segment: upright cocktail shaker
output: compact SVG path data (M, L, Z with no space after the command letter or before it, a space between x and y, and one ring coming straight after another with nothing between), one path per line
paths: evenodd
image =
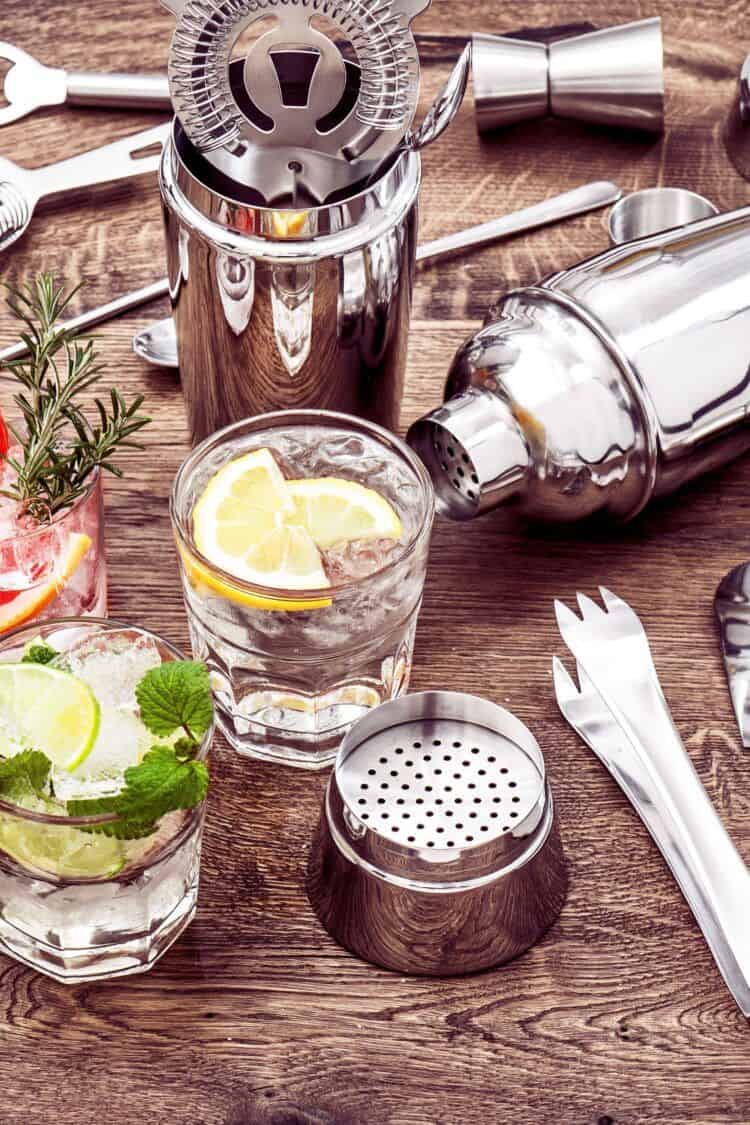
M161 175L170 286L182 379L193 438L198 440L233 421L279 408L317 407L361 414L394 429L398 422L414 263L420 164L411 130L419 94L419 57L410 24L430 0L375 0L354 4L341 0L232 0L227 4L198 0L162 0L176 18L167 71L176 116L173 134L165 149ZM245 58L234 58L247 34L251 38Z
M407 438L426 463L434 482L439 510L455 519L469 519L503 502L511 502L529 516L557 521L577 520L600 510L622 520L636 516L651 497L669 493L690 479L733 458L750 446L750 275L750 207L617 247L533 286L512 291L490 313L485 326L459 350L448 377L445 404L413 424Z
M161 171L168 268L183 388L193 440L198 441L231 422L275 409L327 408L367 417L391 429L397 429L405 365L416 247L420 159L418 153L403 153L368 186L335 202L304 209L261 205L242 184L243 172L223 176L196 152L176 119L171 141L165 147Z

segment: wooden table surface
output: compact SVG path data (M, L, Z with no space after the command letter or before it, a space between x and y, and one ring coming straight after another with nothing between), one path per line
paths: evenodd
M750 554L750 466L746 460L684 491L625 528L556 530L527 526L500 512L470 524L436 526L412 687L469 690L506 705L531 727L544 749L572 874L568 903L546 939L515 963L469 979L408 979L367 966L337 948L311 914L302 885L309 840L325 778L249 762L216 745L198 917L153 972L118 983L65 988L0 956L0 1121L5 1125L154 1125L227 1125L366 1122L372 1125L719 1123L750 1121L750 1036L665 865L618 787L561 719L552 694L550 660L563 649L553 621L552 600L606 583L636 607L647 626L662 683L693 761L740 849L750 861L750 760L740 749L712 618L712 595L722 573ZM446 37L589 20L601 26L659 13L665 21L668 132L646 142L558 121L528 124L482 145L475 134L470 97L448 137L425 154L421 223L424 239L501 214L590 179L615 178L627 189L656 184L688 185L727 209L750 201L750 187L735 174L721 143L721 128L750 35L746 0L570 0L489 5L482 0L434 0L418 29ZM129 349L132 332L167 309L153 306L100 329L110 375L127 392L143 391L154 419L144 453L129 455L125 480L107 482L107 534L112 612L188 643L167 513L169 485L187 445L178 377L140 364ZM605 248L604 215L599 212L422 273L417 281L403 424L437 403L451 355L496 295ZM159 197L153 182L35 217L32 230L2 261L3 272L19 280L44 267L87 285L78 307L89 307L164 274ZM75 69L156 70L165 65L171 21L155 0L30 0L2 7L0 35L54 65ZM61 109L41 112L2 131L2 154L29 166L59 159L154 122L148 115ZM456 49L436 43L424 68L424 97L432 97ZM0 314L0 345L12 341L12 322Z

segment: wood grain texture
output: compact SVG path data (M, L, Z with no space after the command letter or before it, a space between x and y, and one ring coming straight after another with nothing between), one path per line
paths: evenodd
M750 861L750 766L738 743L712 618L712 594L720 576L750 552L749 463L746 459L652 508L631 527L572 531L523 526L502 512L467 526L436 527L412 686L476 691L513 709L537 734L546 756L573 878L564 913L542 942L513 965L465 980L404 979L361 964L331 943L307 907L302 874L325 779L241 761L217 744L198 920L152 973L118 984L65 988L0 957L0 1049L3 1061L0 1119L4 1125L153 1125L293 1125L297 1123L391 1125L642 1125L745 1123L750 1120L749 1028L735 1007L665 866L619 789L559 717L552 693L550 657L561 650L551 600L604 582L631 602L646 622L664 688L702 779L744 855ZM596 178L615 178L627 189L655 184L689 185L726 208L750 201L750 187L735 174L721 145L721 129L750 32L746 0L566 0L517 0L491 9L481 0L434 0L419 29L458 40L476 29L502 30L586 21L607 25L661 12L667 43L668 133L659 141L639 141L572 124L545 122L519 126L494 141L478 141L469 99L449 136L425 154L421 238L432 238ZM145 392L154 421L145 453L128 456L126 479L106 482L112 612L188 642L166 505L170 482L186 448L186 426L177 378L141 365L129 350L132 331L167 309L154 306L100 329L111 371L124 390ZM531 281L606 247L603 214L594 214L421 273L417 286L403 424L437 402L452 352L503 288ZM153 183L34 217L32 229L0 266L17 279L45 266L88 284L80 304L96 304L164 273L159 201ZM55 65L103 70L162 69L172 21L154 0L30 0L1 6L0 35ZM2 153L31 167L149 125L149 115L56 109L2 130ZM448 61L433 47L423 80L426 101L445 77ZM0 313L0 345L11 341L11 323Z

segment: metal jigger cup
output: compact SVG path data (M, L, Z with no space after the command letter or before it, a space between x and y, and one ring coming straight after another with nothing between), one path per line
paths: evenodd
M655 133L663 131L664 97L662 21L657 17L567 38L547 45L532 41L475 34L473 42L473 73L476 121L480 134L521 120L548 115Z
M696 193L686 189L670 187L657 187L638 191L624 197L615 204L608 213L608 231L612 245L618 245L693 223L716 215L720 212L713 203Z

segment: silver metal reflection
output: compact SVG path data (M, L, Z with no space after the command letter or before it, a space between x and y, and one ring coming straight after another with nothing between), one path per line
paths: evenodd
M716 591L714 606L719 625L722 652L733 706L744 747L750 748L750 563L744 563L737 566L724 576Z
M636 515L652 496L670 493L685 482L737 456L750 446L750 427L744 422L750 409L750 207L615 248L533 286L509 293L491 313L486 326L468 340L455 358L446 387L446 404L414 424L407 437L426 462L435 484L439 509L453 518L466 519L507 500L534 517L558 521L577 520L600 510L623 520Z
M319 918L335 940L364 959L397 971L417 974L452 975L479 970L509 960L533 945L556 919L566 897L567 875L541 750L526 727L505 710L485 700L460 693L434 692L406 696L378 707L355 725L343 741L327 791L310 859L307 894Z
M482 133L530 118L550 115L660 134L663 128L664 79L661 22L657 17L571 37L546 45L537 42L475 34L473 41L473 74L477 128Z
M741 69L737 90L725 128L725 142L729 156L740 174L750 182L750 55L748 55Z
M393 430L398 426L415 260L420 162L417 153L405 153L368 188L340 202L307 210L274 209L242 200L242 188L218 179L185 142L178 121L160 167L169 277L182 381L193 439L197 441L236 419L281 408L314 407L334 409L367 417Z
M562 638L577 662L578 688L559 659L553 661L556 695L563 714L609 770L635 808L667 862L692 911L726 983L743 1014L750 1017L750 936L747 923L747 904L750 897L750 874L724 827L689 758L673 720L660 685L643 625L630 607L610 591L600 588L604 609L585 595L577 594L580 617L559 601L554 604Z

